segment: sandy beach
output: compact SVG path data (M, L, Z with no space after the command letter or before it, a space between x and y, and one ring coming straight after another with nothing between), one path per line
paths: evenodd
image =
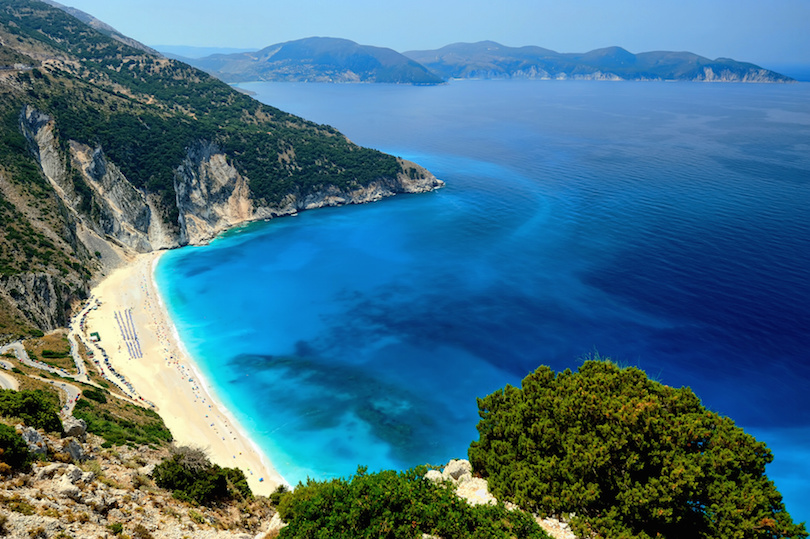
M116 270L92 290L93 296L101 302L98 308L90 311L86 320L86 335L97 331L101 339L100 344L108 354L111 366L128 381L140 397L154 405L170 430L177 444L198 446L206 449L211 461L222 466L239 468L243 470L254 493L268 496L284 480L217 398L179 342L176 331L160 298L152 276L153 268L160 256L160 252L138 255L128 266Z

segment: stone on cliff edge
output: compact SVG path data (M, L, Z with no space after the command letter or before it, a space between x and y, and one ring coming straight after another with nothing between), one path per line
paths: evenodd
M442 482L444 478L443 479L442 473L437 470L430 470L425 474L425 479L426 479L434 483L438 483Z
M23 427L20 425L16 426L21 431L21 435L28 445L28 448L31 453L38 454L47 454L48 448L46 443L41 434L35 429L31 427Z
M43 467L39 468L36 473L35 480L39 481L45 479L52 477L58 470L66 468L68 466L64 463L53 463Z
M70 455L73 460L78 461L83 461L86 457L84 451L80 444L74 439L70 438L65 441L62 446L62 452Z
M469 460L454 460L456 459L450 461L443 471L442 474L445 479L451 479L455 481L458 481L460 477L466 474L471 474L472 469Z
M64 431L62 437L64 438L73 437L83 441L85 440L87 427L85 420L76 418L71 415L62 422Z
M56 491L59 495L70 498L76 500L80 497L80 488L72 483L67 473L60 478L60 479L56 487Z

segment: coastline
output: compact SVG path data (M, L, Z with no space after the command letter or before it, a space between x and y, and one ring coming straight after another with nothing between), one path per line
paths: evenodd
M154 404L177 444L204 447L212 463L225 467L237 467L242 469L254 494L269 495L278 485L287 483L238 422L217 397L183 346L154 280L154 268L163 252L139 254L129 264L114 271L93 288L92 295L102 303L88 313L85 333L98 332L101 338L100 345L106 350L111 365L128 380L143 399ZM132 354L116 319L124 314L132 320L138 339L140 354Z

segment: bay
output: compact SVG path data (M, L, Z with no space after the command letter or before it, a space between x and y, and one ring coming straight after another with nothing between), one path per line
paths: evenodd
M231 230L209 246L178 249L163 257L156 276L184 342L218 392L289 481L350 475L358 465L398 469L465 456L478 419L475 399L520 379L541 364L574 369L593 352L645 370L652 378L672 386L690 385L709 408L728 416L771 447L777 457L768 469L796 520L810 517L810 415L806 395L810 372L810 86L524 81L460 81L437 87L263 83L244 84L259 100L317 122L335 126L355 142L420 162L448 184L433 194L400 196L370 205L320 210Z

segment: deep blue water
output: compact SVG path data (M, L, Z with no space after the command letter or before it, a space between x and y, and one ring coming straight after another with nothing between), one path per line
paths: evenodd
M776 458L769 470L795 519L810 520L810 407L807 402L810 369L810 84L770 85L492 81L464 81L436 87L262 83L243 85L261 100L320 123L332 124L356 142L418 161L448 183L446 188L431 194L402 196L368 205L314 211L234 230L206 247L180 249L164 256L156 274L182 337L221 396L254 435L287 481L352 474L359 463L374 468L403 468L465 456L470 441L476 438L477 398L520 379L540 364L575 369L594 350L623 364L636 365L664 384L691 386L708 407L730 417L773 449Z

